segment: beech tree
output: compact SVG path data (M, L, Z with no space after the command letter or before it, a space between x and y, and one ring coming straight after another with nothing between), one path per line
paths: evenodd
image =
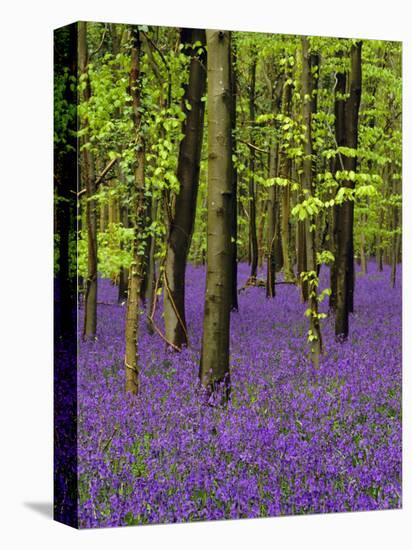
M133 226L132 259L129 269L129 276L125 333L125 383L126 391L137 394L139 386L138 348L138 333L140 313L139 299L143 276L145 243L143 238L145 202L145 143L142 128L141 85L142 80L141 71L141 41L139 28L133 27L131 31L132 38L130 80L130 93L132 101L132 114L135 137L135 152L134 181L132 195L133 205L132 222Z
M238 309L237 267L238 262L237 253L238 225L238 175L236 165L232 161L231 165L232 181L231 221L231 234L232 256L231 296L231 311L237 311ZM237 60L236 45L233 41L231 49L230 70L231 124L231 144L232 158L236 151L236 134L237 116L236 112L237 104L237 75L236 64Z
M90 147L87 115L85 113L81 118L80 124L83 132L80 140L82 151L82 161L80 167L80 179L84 184L86 192L87 258L87 273L85 295L85 310L83 336L87 338L96 336L97 321L97 225L96 204L94 195L96 190L94 158L89 148ZM82 101L85 105L90 100L91 94L90 81L88 75L87 22L78 22L78 51L79 61L80 85L82 92Z
M249 261L251 268L250 276L252 280L256 279L258 263L258 246L256 222L256 200L255 177L255 171L256 157L254 147L250 147L249 174L248 190L249 196ZM252 45L251 52L250 78L249 87L249 123L253 129L255 121L256 86L257 54L255 45ZM253 132L251 132L250 139L251 144L253 144L254 138Z
M354 205L353 200L345 200L337 209L336 254L336 311L335 334L341 338L347 338L349 329L349 313L353 311L353 299L355 279L354 274L353 220L354 212ZM344 105L344 120L343 145L353 150L357 150L358 138L358 116L361 97L361 85L362 81L361 64L361 54L362 42L359 41L351 47L351 66L349 88L349 96ZM356 171L357 160L356 156L343 156L343 169L349 176ZM343 186L349 189L354 189L354 178L348 177Z
M346 73L341 70L336 75L334 106L334 126L336 146L340 147L345 145L345 104L346 82ZM331 294L329 304L330 309L335 310L337 298L337 263L336 259L337 255L339 216L341 210L340 205L336 204L333 208L332 229L332 246L335 256L335 260L331 267ZM335 175L339 169L344 170L342 156L338 155L333 160L333 171Z
M273 298L276 294L275 288L276 278L276 268L279 261L277 257L280 254L276 243L280 243L280 225L279 220L280 216L279 199L279 189L273 182L269 187L268 191L267 212L267 262L266 293L267 297ZM272 110L274 119L276 119L281 107L282 91L284 84L284 80L283 76L279 76L274 86L269 79ZM274 181L278 174L279 143L278 139L274 138L270 144L269 157L269 168L268 172L269 180Z
M206 85L206 76L205 31L196 29L182 29L181 34L181 42L184 46L186 54L190 57L189 74L189 80L183 98L183 110L186 116L183 126L184 137L180 144L177 174L180 186L176 197L174 211L168 234L165 268L165 282L164 305L165 331L167 340L180 350L183 345L188 345L188 338L185 314L185 280L186 264L194 225L200 166L200 159L203 135L204 103L203 99Z
M221 397L223 401L228 398L230 389L229 348L231 269L231 229L232 171L230 93L230 47L231 39L230 32L217 30L206 30L208 54L208 149L208 174L206 287L202 345L199 375L201 383L211 394L223 390Z
M314 64L316 58L311 56L308 37L302 37L302 102L304 133L303 179L302 186L307 200L311 199L314 193L313 180L313 158L312 135L312 119L315 105L313 101L314 93L314 74L318 67ZM307 283L309 306L307 311L310 319L310 327L308 336L314 365L318 368L320 355L322 348L322 339L320 327L318 307L318 285L315 231L317 219L313 216L308 216L304 221L305 250L306 256L305 267L307 271L303 272L303 280Z
M279 176L284 184L280 187L281 235L281 241L283 261L283 266L284 276L286 281L294 281L294 276L291 257L290 234L290 191L291 171L292 165L290 156L288 154L288 149L290 145L288 141L283 141L278 152L279 157L278 161L279 165ZM292 91L293 82L291 78L291 72L286 63L286 69L282 100L282 113L283 117L291 118L291 113Z

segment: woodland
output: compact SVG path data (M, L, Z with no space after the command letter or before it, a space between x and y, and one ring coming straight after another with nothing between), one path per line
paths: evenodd
M72 321L59 317L58 335L75 329L78 360L76 380L77 449L75 483L75 495L79 526L88 527L395 508L401 507L402 101L401 42L81 22L56 31L54 92L55 192L55 278L59 281L58 308L71 298L77 301Z

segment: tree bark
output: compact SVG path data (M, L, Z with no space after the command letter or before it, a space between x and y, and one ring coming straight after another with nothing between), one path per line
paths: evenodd
M259 222L257 230L257 239L258 261L258 268L261 269L263 264L263 260L265 255L264 248L264 236L265 224L267 212L267 206L268 208L267 200L262 199L260 202Z
M156 280L156 264L155 260L156 246L156 239L154 235L152 235L149 242L150 242L148 254L147 271L147 287L146 291L147 311L148 318L147 321L147 329L150 335L154 333L153 323L151 319L156 298L155 294ZM158 199L152 196L151 199L151 220L157 220L158 203Z
M379 212L378 221L379 219L378 232L376 242L376 256L377 268L379 272L383 272L383 256L382 237L380 233L382 231L383 227L384 220L383 209L381 208L380 207Z
M266 297L270 298L274 298L276 294L275 284L276 280L275 242L277 237L277 215L278 211L277 204L277 189L275 184L269 187L268 194L267 217L268 215L267 226L267 251L268 249L267 259ZM272 145L270 150L269 159L269 178L274 178L276 175L277 145Z
M362 214L360 218L361 225L360 234L360 255L361 275L364 276L367 272L367 262L365 246L365 229L367 222L367 216L366 214Z
M123 265L120 268L119 276L118 297L118 302L121 303L125 302L127 300L128 282L129 274L127 266ZM120 204L120 220L123 228L129 228L128 212L128 207L124 204ZM123 248L123 244L121 243L119 248Z
M343 146L345 143L345 102L344 95L346 91L346 73L337 73L336 79L334 111L335 117L335 138L337 146ZM329 308L336 311L337 291L337 283L338 247L337 243L338 237L339 219L340 207L336 204L333 209L332 228L332 233L331 237L332 243L332 249L335 259L331 267L330 274L330 280L331 294L329 300ZM333 171L335 173L344 167L340 165L340 156L334 158Z
M313 93L314 89L313 82L313 68L311 64L311 57L309 54L309 42L307 37L302 37L302 88L303 120L305 127L305 136L303 166L303 189L305 189L309 198L314 193L312 159L312 133L311 129L312 123ZM317 276L316 273L316 252L315 233L311 226L316 224L316 218L313 216L305 220L306 264L308 276L308 296L310 312L310 328L309 337L311 350L312 360L315 367L319 367L319 361L322 348L322 339L318 314Z
M281 239L283 262L283 269L285 281L293 281L295 279L291 263L290 242L290 229L289 225L290 211L290 188L289 183L280 188L281 202ZM291 160L287 154L287 144L283 144L279 151L279 174L281 178L289 181L291 173ZM292 84L288 82L286 74L282 102L282 111L285 116L290 116L292 93Z
M395 289L396 281L396 277L397 265L399 261L400 254L401 248L401 236L399 232L401 227L400 218L400 209L395 205L393 206L392 221L392 225L393 237L392 241L391 274L391 287ZM393 179L392 187L392 191L396 196L398 187L397 180Z
M302 302L306 302L308 299L308 286L307 281L302 280L301 274L308 270L307 265L306 233L306 223L302 220L298 220L297 225L297 267L301 298Z
M249 167L250 174L249 175L249 234L250 256L250 262L251 268L250 277L256 280L258 263L258 246L256 222L256 194L254 173L255 171L255 151L253 148L249 148L250 152ZM250 69L249 100L249 112L250 124L254 125L255 117L256 76L257 56L257 50L253 47L251 53L252 59ZM254 138L252 130L250 133L250 142L253 143Z
M177 174L180 185L179 192L176 197L175 209L168 236L165 272L164 313L166 339L179 349L188 344L188 339L185 312L185 277L187 257L189 250L193 231L199 179L201 150L203 136L204 104L201 100L204 94L206 78L205 65L206 61L205 54L197 55L197 49L189 46L198 41L205 47L205 31L197 29L183 29L181 35L181 42L185 44L190 58L189 81L184 93L184 103L189 102L191 106L190 111L185 107L186 118L183 129L184 137L180 145Z
M346 339L349 331L349 313L353 311L354 277L353 221L354 211L353 201L347 201L337 207L338 215L337 231L336 286L336 304L335 335L341 339ZM358 133L358 117L361 95L361 83L362 79L361 68L361 42L358 42L351 47L351 60L350 91L349 96L344 105L344 145L353 149L357 149ZM357 163L356 157L343 157L344 170L355 171ZM350 180L344 182L345 187L353 188L354 182Z
M146 236L144 244L144 252L142 272L142 280L140 288L140 300L143 308L146 308L146 304L147 296L150 291L150 287L151 281L149 281L150 263L150 251L152 247L153 235L150 234ZM150 227L153 221L152 214L152 204L153 196L145 196L145 226Z
M237 218L238 209L237 198L238 178L237 169L234 163L232 163L232 192L231 215L231 234L232 256L231 298L231 311L238 311L237 272L238 263L237 256L237 241L238 237ZM235 44L232 44L231 52L230 69L231 101L231 145L232 155L236 154L236 137L235 133L236 129L237 81L237 74L236 70L237 54Z
M92 198L95 194L96 189L95 182L95 171L93 155L88 148L84 147L88 142L88 136L86 133L81 141L83 146L82 159L82 164L80 168L80 179L84 182L84 186L86 190L86 217L88 249L87 260L87 274L85 298L85 305L83 335L84 338L95 338L97 327L97 289L98 285L97 276L97 222L96 201ZM85 84L82 94L82 100L85 104L90 100L91 94L90 82L87 75L88 67L87 26L86 22L78 22L78 44L79 66L80 75L84 75L85 79ZM81 122L82 130L88 127L87 116Z
M223 402L228 399L230 390L229 352L231 269L231 212L232 190L231 172L232 168L231 145L230 86L229 66L230 62L230 32L206 30L208 52L208 141L209 145L208 168L207 258L206 292L201 355L199 375L201 383L208 391Z
M267 266L266 289L266 296L269 298L274 298L276 294L275 286L276 280L276 272L278 256L280 227L279 226L279 192L278 188L275 184L270 186L268 191L267 212ZM284 82L284 78L279 78L275 87L271 85L270 92L272 96L272 108L274 119L278 113L281 107L282 93L281 93ZM269 152L269 168L268 172L269 178L275 178L278 174L279 144L274 141L271 146Z
M133 203L132 223L133 227L132 261L129 271L129 277L125 333L125 390L133 394L138 394L139 384L138 345L138 333L140 313L139 300L143 274L143 252L145 244L142 238L144 226L145 202L145 174L144 170L145 154L145 147L144 138L141 132L142 115L141 110L141 80L140 65L141 45L140 34L137 28L132 27L132 38L130 84L130 91L132 99L132 113L134 128L136 135L136 146L134 176L134 187L132 195Z

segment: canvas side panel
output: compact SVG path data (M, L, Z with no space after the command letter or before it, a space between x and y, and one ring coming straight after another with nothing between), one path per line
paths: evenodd
M77 166L77 23L54 30L54 519L74 527L78 527L77 438L77 248L76 244Z

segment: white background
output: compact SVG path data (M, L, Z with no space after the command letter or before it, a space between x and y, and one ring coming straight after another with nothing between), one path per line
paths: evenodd
M74 0L20 1L3 2L1 22L0 119L1 160L0 165L0 278L0 392L0 462L0 542L5 550L17 548L102 549L137 545L142 548L222 548L226 547L249 548L284 547L291 548L398 549L406 547L407 533L411 540L411 392L409 372L411 291L404 291L404 507L402 511L372 512L166 526L122 528L79 532L51 521L52 483L52 133L52 28L80 19L99 21L201 27L404 40L404 243L404 288L411 277L410 259L411 227L410 172L411 31L407 0L353 0L327 1L201 0L182 1L136 0Z

